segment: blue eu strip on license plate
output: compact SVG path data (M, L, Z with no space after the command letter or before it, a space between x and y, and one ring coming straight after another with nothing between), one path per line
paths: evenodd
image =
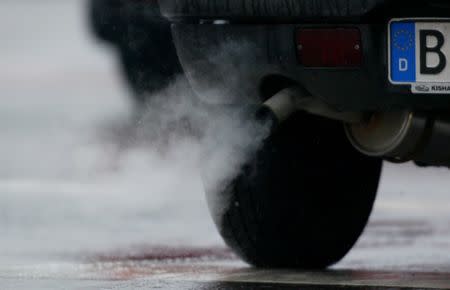
M415 45L416 41L415 28L415 24L411 22L400 22L396 23L392 23L390 32L391 36L391 77L393 81L410 83L416 81L416 54Z
M394 20L389 23L389 79L392 84L397 84L401 85L410 84L412 93L431 94L450 94L450 20Z

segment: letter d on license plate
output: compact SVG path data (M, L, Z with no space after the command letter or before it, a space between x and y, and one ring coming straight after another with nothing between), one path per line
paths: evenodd
M389 24L389 79L392 84L397 84L401 85L410 84L412 93L431 94L450 94L450 20L398 20L393 19Z

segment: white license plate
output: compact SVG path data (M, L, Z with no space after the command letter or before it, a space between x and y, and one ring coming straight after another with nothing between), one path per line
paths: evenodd
M442 20L394 19L389 24L389 79L392 84L397 84L401 85L410 84L412 93L431 94L450 94L450 20Z

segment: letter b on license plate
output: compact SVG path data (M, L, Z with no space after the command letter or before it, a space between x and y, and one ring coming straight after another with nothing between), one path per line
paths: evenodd
M450 22L442 21L394 20L389 23L389 78L391 83L396 84L411 84L411 89L413 93L450 94Z

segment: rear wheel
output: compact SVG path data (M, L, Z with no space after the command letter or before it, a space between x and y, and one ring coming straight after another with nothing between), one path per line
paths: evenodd
M219 230L226 242L238 255L251 264L262 267L324 268L340 260L352 247L364 229L373 206L380 176L382 161L362 155L353 148L347 140L341 123L302 113L298 113L285 122L274 134L267 139L262 147L242 168L241 172L222 191L206 193L212 215ZM224 204L216 205L217 200L225 201Z

